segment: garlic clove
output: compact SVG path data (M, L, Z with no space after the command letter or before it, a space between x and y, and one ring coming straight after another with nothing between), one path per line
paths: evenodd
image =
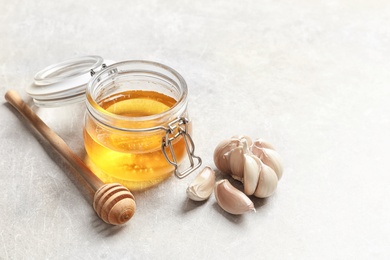
M252 149L252 153L258 157L259 157L262 162L272 168L275 172L279 180L281 179L283 172L283 167L281 163L281 159L279 154L275 151L271 149L265 148L253 149L253 146Z
M241 147L236 147L238 148L234 148L229 154L228 157L230 168L231 175L233 178L242 182L243 181L244 171L244 163L245 159L244 154L244 149Z
M228 155L231 151L233 149L239 146L240 144L239 140L237 140L228 139L220 142L215 149L213 159L214 157L214 162L217 168L221 171L226 173L230 173L230 166L229 162Z
M252 201L242 192L237 189L231 185L229 181L225 179L218 181L215 185L214 192L216 200L220 207L226 211L231 214L238 215L245 213L249 211L255 211L254 205Z
M251 146L252 151L253 149L257 150L256 149L266 148L270 149L275 150L272 144L267 141L263 139L259 138L260 139L256 139Z
M195 178L192 182L188 187L186 191L189 198L195 201L203 201L209 198L211 194L213 191L215 183L215 172L209 167L205 167Z
M261 163L260 159L257 157L253 155L244 154L245 160L244 166L243 169L243 176L244 192L246 195L250 195L254 194L255 191L258 184L258 180L260 175Z
M261 168L260 175L256 190L253 195L259 198L265 198L271 196L277 188L278 180L277 176L274 170L266 164L262 163Z

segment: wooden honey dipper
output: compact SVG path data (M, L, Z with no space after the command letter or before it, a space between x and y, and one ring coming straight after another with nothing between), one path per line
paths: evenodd
M133 194L126 188L120 184L114 183L104 184L84 163L68 146L62 138L60 137L43 122L36 113L33 112L30 108L21 98L16 91L10 90L5 95L5 99L42 135L67 161L87 182L95 192L93 203L93 207L99 217L108 224L118 225L127 222L134 214L136 206Z

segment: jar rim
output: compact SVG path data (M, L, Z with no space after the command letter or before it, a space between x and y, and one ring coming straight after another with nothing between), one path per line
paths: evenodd
M186 109L187 104L188 90L186 82L179 72L168 66L157 62L146 60L128 60L126 61L118 62L104 68L95 74L93 76L88 83L86 91L86 102L88 111L96 117L97 116L101 119L105 119L109 121L113 119L124 122L142 122L151 121L162 118L170 117L180 112L183 108ZM169 73L176 78L178 82L177 86L180 91L180 96L176 103L166 111L156 114L136 117L120 115L113 113L107 111L100 106L93 96L94 86L100 82L105 73L118 73L119 70L130 65L136 67L136 65L155 67L163 70ZM138 69L134 69L130 70L126 70L126 72L133 71L138 71ZM157 71L149 70L148 72L155 73Z

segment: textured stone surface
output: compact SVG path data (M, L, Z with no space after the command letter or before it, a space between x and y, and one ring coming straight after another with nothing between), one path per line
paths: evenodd
M283 158L285 172L275 194L267 200L254 199L257 213L233 216L221 211L213 197L203 203L195 203L186 198L185 189L194 176L181 180L173 178L150 190L135 193L138 209L132 220L124 227L110 227L101 222L93 212L89 195L71 174L70 169L37 134L15 117L14 111L4 104L0 105L0 259L235 259L241 257L255 259L390 259L390 216L388 163L390 142L390 72L390 5L388 1L266 1L148 1L17 1L3 0L0 9L0 93L2 97L8 89L17 89L26 100L25 88L38 70L50 64L79 55L94 54L113 60L144 59L157 61L173 67L183 75L190 87L190 111L194 124L194 137L197 153L202 156L205 165L214 166L212 156L214 148L220 140L238 134L261 137L273 143ZM74 105L65 108L47 109L34 109L81 157L84 153L82 139L83 105Z

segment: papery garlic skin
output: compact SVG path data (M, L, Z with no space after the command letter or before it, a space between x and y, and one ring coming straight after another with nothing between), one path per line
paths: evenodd
M229 181L225 179L218 181L215 185L214 192L216 200L219 206L227 212L231 214L238 215L243 214L249 211L255 211L254 205L252 201L242 192L237 189L231 185Z
M243 135L236 135L230 138L233 140L237 140L241 143L244 143L245 142L248 147L252 146L253 144L253 142L251 138L247 136Z
M271 143L263 139L259 138L257 139L250 145L252 150L254 149L258 149L265 148L275 150L275 149Z
M249 137L245 136L235 136L231 138L223 141L219 143L214 152L214 161L216 166L220 171L231 174L233 178L234 178L242 182L243 180L244 153L245 154L249 152L249 148L253 142Z
M226 173L230 173L230 166L229 162L228 155L231 151L232 150L240 145L240 144L239 140L235 139L235 140L230 139L226 139L226 140L221 141L217 146L214 151L214 157L213 155L215 166L221 171Z
M253 195L257 187L260 174L261 164L261 162L259 158L251 154L245 154L244 156L245 160L243 169L244 173L243 172L244 177L243 179L244 189L244 193L247 195Z
M252 153L258 157L259 157L262 162L272 168L275 172L279 180L280 180L283 174L283 167L281 163L281 159L279 154L275 151L271 149L267 148L263 148L256 146L252 146L251 149Z
M205 167L195 178L188 187L186 191L187 193L188 198L189 198L195 201L203 201L208 199L213 191L215 183L215 172L209 167Z
M244 165L245 158L244 156L245 152L243 148L244 147L237 147L233 149L227 155L230 167L230 171L231 175L233 178L242 182L243 181Z
M233 136L232 138L221 142L217 147L214 154L214 160L217 167L221 171L229 174L235 179L241 181L244 185L244 195L253 195L260 198L265 198L271 196L277 188L278 180L282 177L283 171L280 155L275 151L273 146L268 142L262 139L257 139L253 142L248 136Z
M265 198L271 196L275 191L277 187L278 182L278 178L276 174L272 168L267 165L263 163L262 162L260 173L256 190L253 195L259 198Z

